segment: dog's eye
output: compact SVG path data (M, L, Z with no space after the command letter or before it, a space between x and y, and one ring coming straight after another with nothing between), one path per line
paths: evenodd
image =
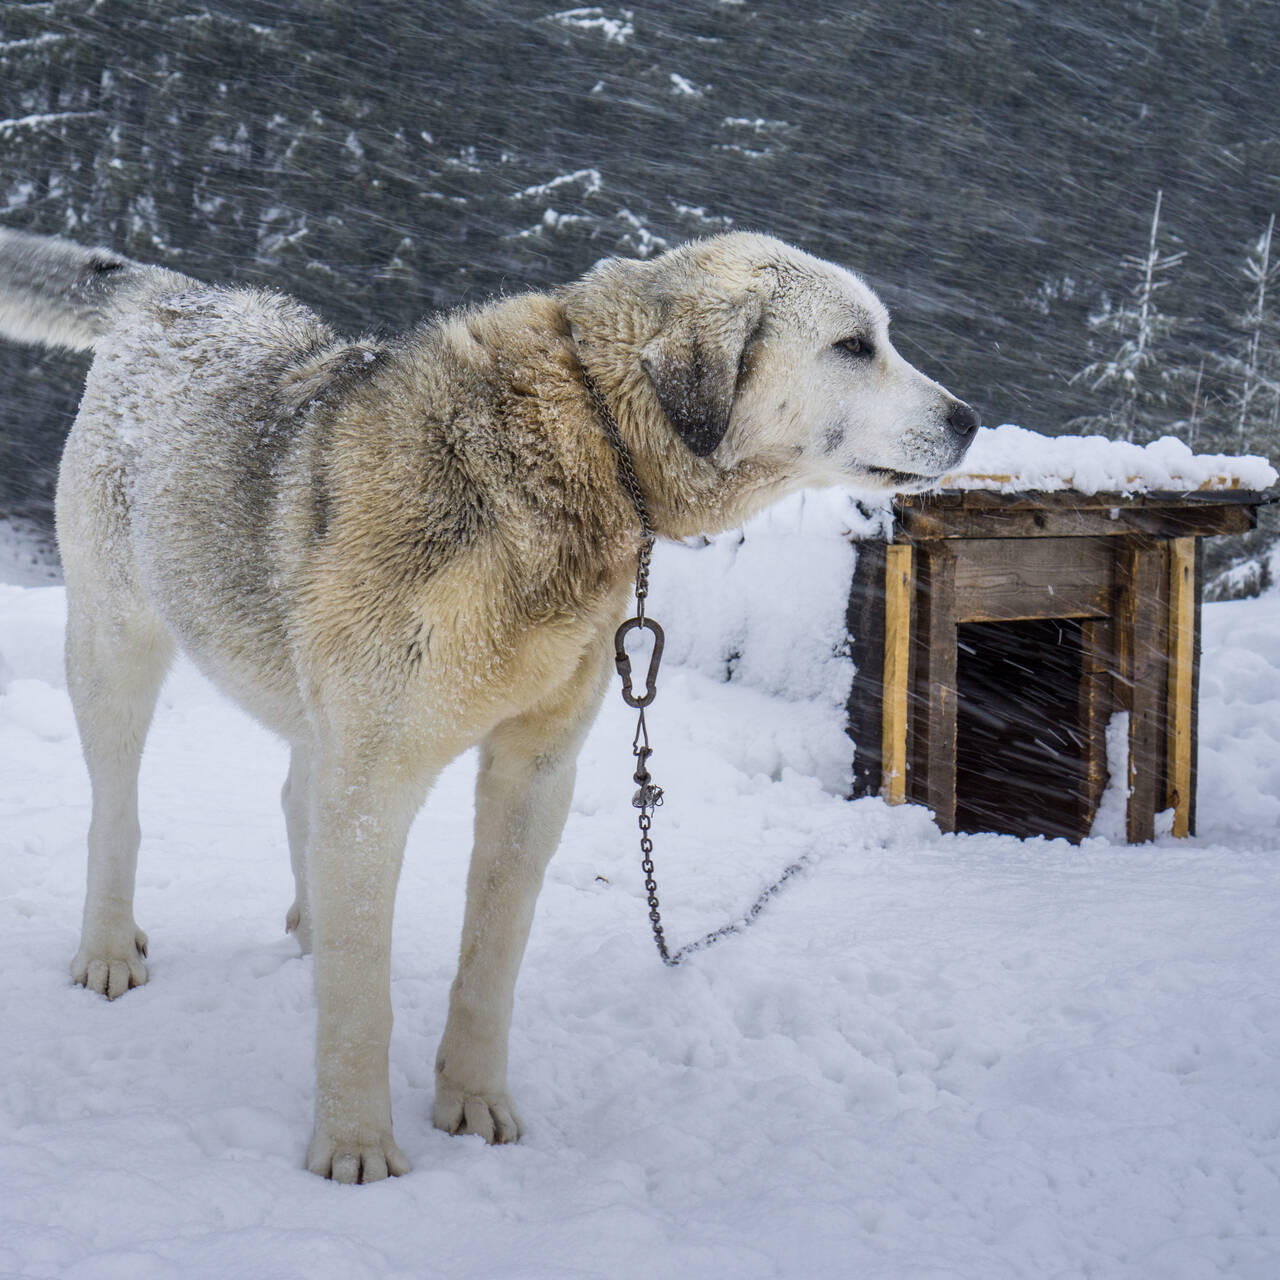
M838 341L834 344L837 349L847 354L860 359L870 359L875 353L873 344L865 337L855 336Z

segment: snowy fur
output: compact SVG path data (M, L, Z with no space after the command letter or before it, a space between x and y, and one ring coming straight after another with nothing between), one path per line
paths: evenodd
M391 915L408 826L440 769L470 745L481 747L472 863L459 966L437 1062L435 1123L446 1130L514 1141L521 1126L507 1087L507 1039L514 985L541 880L568 812L578 752L608 680L611 635L626 610L639 528L583 382L584 366L613 407L660 534L721 530L798 486L839 481L920 487L958 463L977 423L974 414L893 352L883 307L856 277L764 237L735 235L701 242L645 263L609 262L555 296L529 294L428 324L395 345L342 341L296 301L259 291L219 288L63 244L8 237L0 245L6 333L97 349L60 471L56 518L68 590L67 678L93 787L87 902L73 977L112 998L146 981L146 939L133 918L139 760L160 684L178 644L220 687L291 744L292 760L283 799L297 888L287 923L314 952L318 1009L316 1118L307 1167L341 1181L372 1181L409 1168L392 1135L388 1072Z

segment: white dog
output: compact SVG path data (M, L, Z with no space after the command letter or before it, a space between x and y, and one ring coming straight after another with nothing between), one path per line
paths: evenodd
M607 260L574 285L432 320L394 344L342 340L300 304L280 295L211 285L65 242L0 231L0 333L96 352L60 470L56 517L68 591L67 677L93 787L87 899L73 978L112 999L146 981L146 937L134 922L138 765L156 697L175 645L181 645L211 679L293 747L284 805L297 889L287 924L314 953L318 1008L316 1121L306 1166L341 1181L375 1180L410 1167L393 1139L388 1078L390 937L395 890L408 827L438 771L466 747L481 744L474 847L458 972L437 1063L436 1125L506 1143L521 1132L507 1086L507 1041L513 991L540 884L568 811L577 753L608 681L612 635L626 611L641 531L636 508L619 478L619 448L628 452L657 534L675 538L723 529L802 485L924 488L958 463L977 426L976 415L894 351L884 307L857 276L765 237L738 233L687 245L648 262Z

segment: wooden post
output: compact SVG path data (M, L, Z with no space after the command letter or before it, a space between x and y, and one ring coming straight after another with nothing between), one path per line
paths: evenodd
M1200 678L1203 633L1202 616L1205 540L1197 536L1195 543L1196 552L1194 602L1194 648L1192 670L1191 727L1191 781L1188 807L1189 811L1189 835L1195 835L1197 827L1198 769L1200 706Z
M1163 646L1167 586L1164 544L1136 537L1125 541L1118 553L1117 578L1120 588L1118 628L1121 696L1129 710L1128 799L1126 813L1126 838L1130 844L1142 843L1154 839L1154 819L1158 802L1163 802L1163 723L1167 708Z
M945 541L926 543L921 549L919 604L915 651L913 738L912 754L913 782L910 792L912 800L930 808L941 831L955 830L957 754L957 629L955 603L956 557Z
M913 548L908 544L894 544L887 547L885 553L885 614L881 757L883 774L883 794L888 803L895 805L904 803L906 795L911 633L911 617L914 588Z
M1173 835L1184 838L1190 834L1193 790L1192 761L1194 750L1193 723L1193 681L1195 661L1196 619L1196 540L1193 536L1170 539L1167 745L1166 806L1174 809Z
M1082 623L1081 679L1079 701L1079 729L1085 752L1085 756L1079 801L1079 834L1081 838L1089 834L1108 779L1106 732L1113 704L1111 661L1114 648L1114 626L1106 619L1086 619Z

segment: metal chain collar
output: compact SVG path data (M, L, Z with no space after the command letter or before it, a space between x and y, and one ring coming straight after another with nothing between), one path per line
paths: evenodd
M631 802L638 811L639 843L651 927L656 946L664 965L675 967L690 953L705 949L754 924L767 902L804 866L802 861L787 866L777 880L767 887L739 920L730 922L672 952L668 947L661 918L652 854L655 849L650 834L653 811L663 803L663 790L654 783L647 764L653 752L649 742L645 712L656 696L656 678L664 647L664 634L660 624L645 615L649 575L655 534L629 452L610 406L584 367L583 378L588 395L614 449L620 478L639 519L642 531L635 583L636 614L621 624L615 634L615 665L622 680L622 696L627 705L638 710L637 726L631 748L636 765L632 780L638 785ZM639 629L651 631L654 641L643 694L633 691L631 661L624 645L628 634Z

